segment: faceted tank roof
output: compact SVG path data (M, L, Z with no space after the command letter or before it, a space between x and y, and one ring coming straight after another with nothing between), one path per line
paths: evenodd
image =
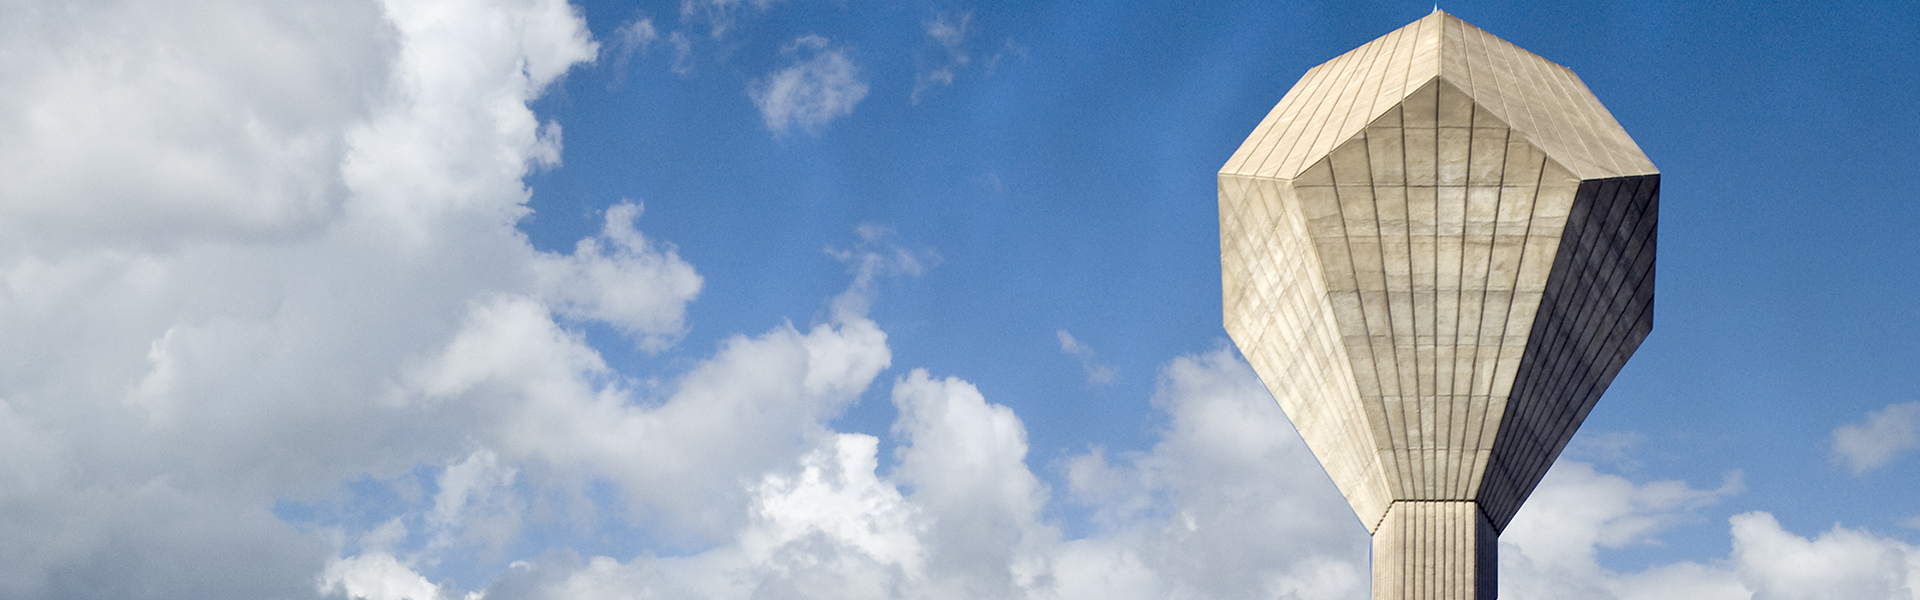
M1582 180L1652 174L1658 171L1612 116L1570 69L1553 63L1437 9L1428 16L1309 70L1283 98L1221 169L1221 173L1290 180L1435 78L1445 79Z

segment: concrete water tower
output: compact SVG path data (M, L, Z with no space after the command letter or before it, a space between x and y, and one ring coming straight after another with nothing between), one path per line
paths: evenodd
M1222 167L1218 180L1225 327L1373 536L1372 587L1376 600L1495 598L1497 538L1651 327L1659 174L1652 163L1574 73L1436 9L1433 14L1307 71Z

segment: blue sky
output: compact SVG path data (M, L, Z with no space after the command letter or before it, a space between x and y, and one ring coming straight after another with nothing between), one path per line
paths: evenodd
M19 5L0 12L0 392L0 597L640 598L645 597L1366 597L1366 533L1221 331L1215 171L1305 70L1429 13L1432 4L833 2L714 0L642 3L390 2ZM1502 588L1506 598L1912 598L1920 587L1919 323L1920 117L1919 9L1910 4L1488 3L1439 7L1578 73L1663 172L1656 326L1502 542Z
M695 342L706 319L724 320L712 335L751 329L771 313L802 321L819 307L796 289L828 293L839 266L813 249L838 244L860 223L884 224L904 242L941 256L939 265L885 293L873 314L899 334L897 360L967 377L1029 422L1037 458L1074 453L1090 443L1137 450L1150 440L1154 417L1144 406L1159 364L1178 353L1203 351L1220 342L1212 173L1300 74L1315 64L1424 15L1431 6L1279 6L1221 3L1207 6L772 6L739 32L737 60L676 76L670 48L653 47L614 85L601 66L571 75L561 92L536 105L568 125L567 167L533 177L535 211L573 210L575 227L541 217L523 226L538 246L550 234L557 248L594 224L592 195L645 199L648 229L718 275L689 311ZM1897 66L1914 66L1913 10L1900 7L1573 5L1544 8L1493 4L1442 8L1577 71L1666 174L1657 331L1594 414L1588 430L1644 435L1637 476L1708 483L1737 468L1753 489L1716 507L1730 514L1784 504L1807 510L1780 518L1807 531L1839 521L1885 528L1919 510L1898 477L1854 478L1822 452L1834 427L1915 395L1898 365L1915 363L1916 320L1910 317L1918 214L1896 199L1912 195L1920 128L1898 98L1916 91ZM777 47L804 33L828 36L858 55L871 95L818 135L771 136L741 88L782 61ZM912 24L966 15L964 50L979 63L912 103L913 75L948 58ZM1122 374L1108 387L1087 389L1051 333L1065 328ZM599 38L635 16L679 23L676 5L583 7ZM891 419L883 402L865 402L848 417L848 426L876 434Z

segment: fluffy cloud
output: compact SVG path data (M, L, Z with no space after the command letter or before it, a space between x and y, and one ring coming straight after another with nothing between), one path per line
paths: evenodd
M1502 536L1500 585L1502 598L1640 598L1669 589L1714 590L1708 597L1741 591L1731 573L1686 563L1624 576L1601 567L1597 556L1602 549L1658 543L1657 534L1692 517L1698 511L1742 490L1739 473L1729 473L1717 490L1700 490L1678 481L1635 483L1622 477L1600 473L1589 463L1562 461L1555 464Z
M1920 445L1920 401L1891 405L1868 414L1864 423L1842 425L1834 430L1832 448L1834 460L1846 464L1856 476L1889 463L1901 453Z
M900 413L893 432L910 443L900 449L894 476L915 491L908 498L932 517L924 536L928 557L927 589L916 596L958 598L1013 597L1047 584L1048 563L1044 554L1058 534L1038 520L1048 495L1044 485L1029 471L1024 461L1028 450L1025 427L1009 408L988 403L974 386L956 378L934 379L924 370L916 370L893 386L893 401Z
M811 34L797 39L783 50L796 57L793 64L754 82L749 92L770 131L784 133L795 127L815 136L833 120L851 114L854 108L869 92L868 84L860 78L859 70L842 48L834 48L826 38Z
M502 297L476 305L465 328L442 352L410 373L403 397L409 403L442 407L476 428L470 432L512 461L532 461L576 488L594 479L618 483L634 516L653 515L692 536L721 535L743 518L749 496L736 479L787 464L830 435L823 423L841 413L891 361L885 334L861 315L849 315L803 332L787 324L753 338L737 336L724 342L719 352L683 374L664 398L648 399L625 387L578 335L559 328L541 304L526 298Z
M340 482L362 475L391 476L424 464L454 464L471 453L469 412L404 400L408 364L455 339L470 305L493 306L486 298L538 295L537 253L512 226L524 212L526 172L558 160L559 129L539 122L524 104L595 50L577 14L562 1L468 4L396 1L255 5L220 2L11 7L1 42L9 93L0 108L9 135L0 144L6 200L0 207L0 425L10 446L0 496L0 597L296 597L312 594L330 556L328 533L303 530L275 516L276 500L323 498ZM461 531L482 522L469 507Z
M632 227L641 210L638 205L623 202L607 209L604 229L598 237L581 240L571 256L545 258L534 265L550 297L547 301L568 317L606 322L629 336L644 350L659 351L674 343L683 329L684 306L698 294L703 279L669 247L660 250Z
M1720 499L1743 491L1740 472L1730 473L1717 490L1697 490L1680 481L1661 481L1636 484L1618 476L1601 474L1590 464L1577 462L1557 463L1503 536L1503 540L1523 549L1521 556L1534 567L1582 573L1597 565L1597 550L1652 543L1654 535L1687 518L1693 511L1717 503Z
M1696 511L1740 490L1736 472L1714 490L1696 490L1681 482L1663 481L1636 484L1618 476L1597 473L1590 464L1564 461L1554 467L1502 537L1500 586L1502 598L1564 598L1602 600L1816 600L1837 599L1909 600L1914 597L1911 582L1920 581L1920 548L1866 531L1838 526L1811 539L1785 530L1771 514L1752 511L1729 518L1732 551L1727 558L1706 563L1684 562L1653 566L1638 572L1618 573L1599 565L1598 550L1658 542L1658 533L1691 517Z
M1368 538L1365 531L1252 370L1227 349L1176 359L1168 365L1153 403L1170 417L1160 440L1148 452L1111 459L1099 450L1068 460L1068 478L1074 502L1092 507L1099 532L1062 548L1059 578L1065 597L1110 598L1226 597L1358 598L1367 595Z
M1366 535L1356 521L1324 517L1351 513L1249 369L1225 350L1173 361L1155 401L1172 419L1162 441L1151 450L1113 462L1097 451L1070 460L1072 495L1098 512L1099 531L1070 542L1042 516L1052 493L1026 465L1025 427L1009 408L991 403L970 383L916 369L893 383L897 466L886 476L878 474L877 439L861 434L832 434L786 466L769 470L750 486L753 498L731 541L690 556L576 559L557 557L517 568L487 593L489 598L845 597L850 598L1116 598L1277 596L1307 598L1349 598L1365 596Z
M1041 485L1024 467L1025 432L1008 409L986 403L970 385L954 379L936 381L918 370L895 384L894 400L903 415L896 427L911 443L901 450L900 482L876 475L878 439L861 434L834 434L817 439L811 450L796 457L789 466L769 469L749 488L753 497L731 542L692 556L665 558L642 556L626 562L598 556L583 565L554 560L512 573L488 597L591 598L761 597L862 598L1007 596L1032 576L1013 555L1050 538L1051 530L1036 523L1038 506L1045 501ZM911 494L901 492L902 480L919 485Z
M1772 515L1762 512L1751 512L1731 518L1734 543L1733 558L1742 582L1751 589L1756 600L1910 599L1914 597L1913 585L1920 582L1920 549L1896 540L1878 537L1868 532L1836 526L1812 540L1784 531Z
M443 597L438 587L391 555L381 552L377 552L350 558L331 561L320 576L320 591L327 594L342 594L349 598L369 600L438 600Z
M0 29L0 85L8 90L0 106L0 187L7 190L0 231L15 249L76 250L98 244L134 249L185 239L259 239L311 233L339 214L348 193L338 165L353 150L349 132L379 113L393 94L393 56L400 40L378 3L361 1L298 5L195 1L160 6L137 2L104 2L81 5L10 3Z

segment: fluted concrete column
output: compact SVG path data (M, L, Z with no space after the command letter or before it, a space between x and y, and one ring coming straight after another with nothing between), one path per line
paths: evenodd
M1497 593L1497 533L1473 501L1411 501L1394 501L1372 538L1372 599L1377 600L1493 600Z

